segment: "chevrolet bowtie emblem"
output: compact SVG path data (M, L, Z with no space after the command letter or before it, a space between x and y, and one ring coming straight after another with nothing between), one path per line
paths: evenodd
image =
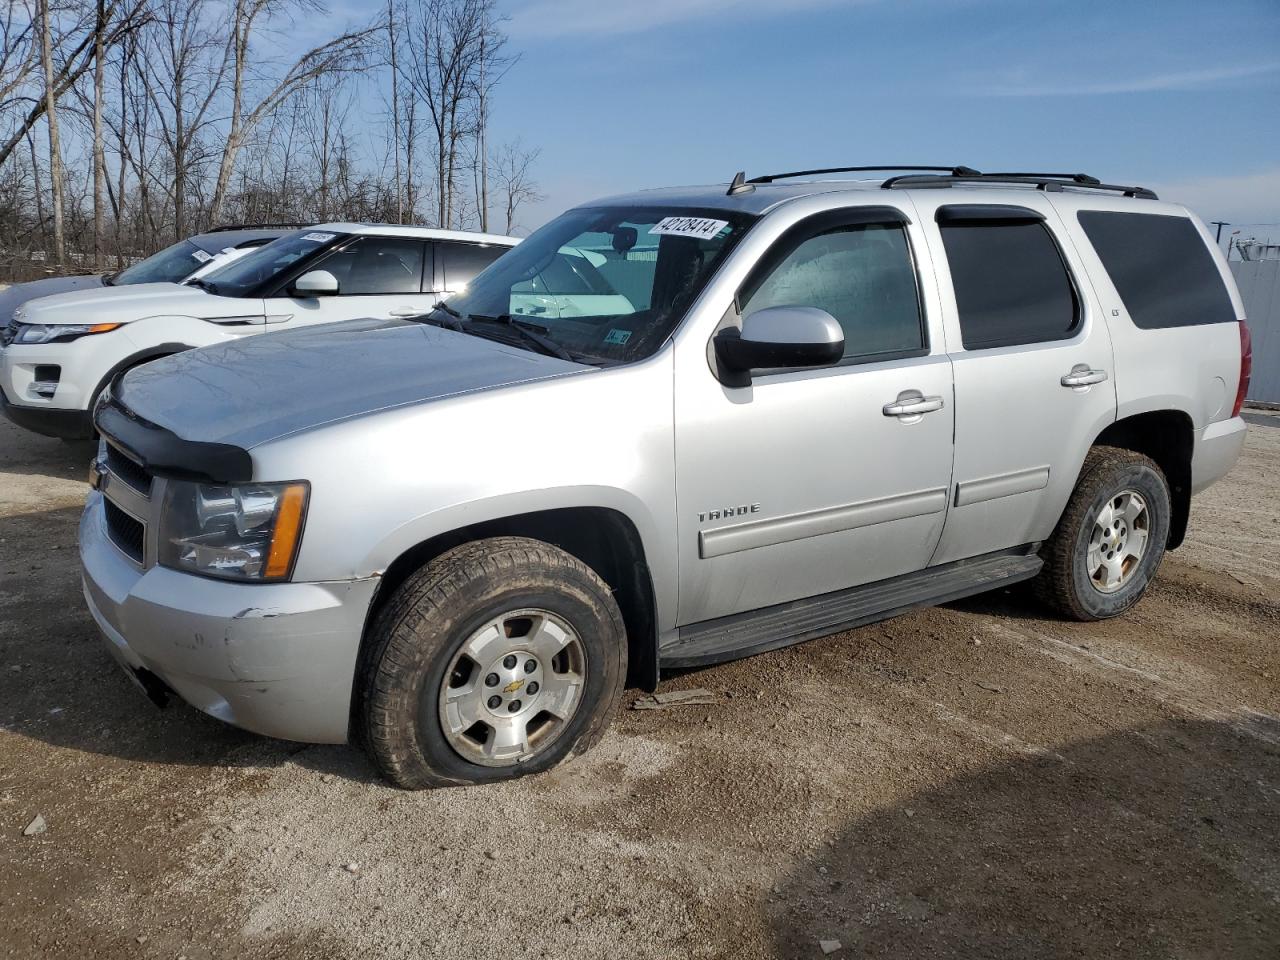
M519 689L524 685L525 681L526 680L520 679L511 682L503 688L503 693L509 694L513 693Z

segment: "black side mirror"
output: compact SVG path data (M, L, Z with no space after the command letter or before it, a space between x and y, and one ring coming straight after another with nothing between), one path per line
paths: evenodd
M752 370L759 370L829 366L840 362L844 352L843 330L833 317L822 309L798 306L777 306L753 312L743 319L741 330L730 328L721 331L713 340L720 380L728 386L738 387L750 385Z

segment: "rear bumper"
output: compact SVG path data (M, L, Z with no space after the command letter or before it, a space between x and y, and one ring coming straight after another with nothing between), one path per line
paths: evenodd
M1227 474L1238 460L1242 450L1247 429L1245 421L1240 416L1212 423L1197 433L1192 460L1192 492L1196 494Z
M347 739L356 662L365 619L377 585L377 578L325 583L239 584L198 577L156 566L144 571L115 547L105 535L101 494L93 492L79 524L85 600L112 654L154 699L159 690L157 679L191 705L227 723L264 735L307 742L340 743Z

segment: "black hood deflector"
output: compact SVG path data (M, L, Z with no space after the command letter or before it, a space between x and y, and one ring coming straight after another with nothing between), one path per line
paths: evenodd
M232 444L184 439L168 429L144 419L126 407L115 395L121 374L116 376L96 407L93 419L98 431L110 442L142 464L151 474L162 477L220 483L246 482L252 479L252 460L248 451Z

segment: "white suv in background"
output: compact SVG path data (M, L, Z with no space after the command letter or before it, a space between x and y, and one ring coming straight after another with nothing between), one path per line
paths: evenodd
M43 298L20 307L0 334L0 402L11 421L42 434L70 439L91 436L90 410L104 387L120 372L167 355L266 331L366 317L401 317L426 313L447 294L463 289L472 278L518 241L510 237L405 226L332 223L296 230L228 264L182 284L152 283L117 289L80 291Z
M16 310L28 301L74 291L101 291L107 288L159 282L179 283L206 274L302 225L294 224L223 225L182 240L117 272L105 274L83 274L51 276L5 286L0 292L0 327L8 322Z

